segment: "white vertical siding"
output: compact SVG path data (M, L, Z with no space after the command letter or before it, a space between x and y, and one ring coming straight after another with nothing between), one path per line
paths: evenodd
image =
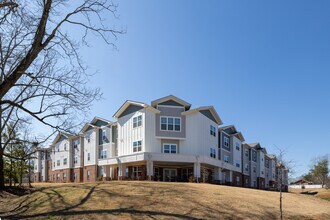
M124 116L118 119L118 156L128 155L133 153L133 141L137 141L141 140L142 142L142 151L145 151L145 139L144 141L145 135L145 109L142 109L138 111ZM142 126L137 127L133 129L133 117L138 116L142 114Z

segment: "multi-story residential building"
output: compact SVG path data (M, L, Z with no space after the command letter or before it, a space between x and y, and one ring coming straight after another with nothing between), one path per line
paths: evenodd
M37 151L35 163L35 181L70 182L84 182L102 180L126 179L168 181L196 181L211 182L239 186L261 188L269 187L275 184L276 174L275 168L276 163L274 157L267 154L266 150L258 144L245 144L243 135L232 125L218 128L223 123L213 106L191 108L191 104L175 96L167 96L151 102L151 104L133 101L126 101L113 116L117 120L114 122L96 117L82 128L78 135L59 133L48 150L41 149Z
M34 181L36 182L40 182L49 181L50 176L49 175L49 164L51 160L50 159L50 154L49 149L43 148L37 148L37 150L35 154L34 153L35 158L33 163L34 169Z
M238 132L234 125L230 125L223 127L219 128L219 150L218 159L223 161L224 163L222 166L223 170L222 172L224 175L223 179L226 184L231 184L237 186L243 186L242 165L243 167L242 158L242 144L245 140L241 132Z
M251 173L251 164L252 166L250 159L250 146L247 144L242 144L242 180L243 187L251 187L251 177L250 179Z
M276 179L276 157L273 155L266 154L265 157L265 174L266 172L265 181L265 185L266 189L273 188L275 187Z

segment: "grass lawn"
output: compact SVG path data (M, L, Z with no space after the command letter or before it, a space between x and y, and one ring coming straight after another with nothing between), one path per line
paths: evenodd
M177 183L121 181L103 183L75 184L35 184L36 190L25 195L16 196L6 192L0 193L0 218L5 219L11 218L22 219L80 219L197 219L279 219L279 193L259 190L206 184L186 183ZM330 202L316 197L294 193L284 193L284 219L330 219Z
M324 199L330 201L330 189L326 189L322 188L324 189L305 189L303 190L304 192L309 191L314 191L319 192L315 195L313 196ZM300 193L303 191L300 189L290 189L290 192L295 193Z

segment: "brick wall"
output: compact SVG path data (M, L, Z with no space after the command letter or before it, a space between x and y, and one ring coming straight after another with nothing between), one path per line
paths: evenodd
M95 182L97 179L98 174L97 169L97 165L92 165L90 166L85 166L83 169L83 182ZM88 170L90 174L89 179L88 177L87 172L88 174Z

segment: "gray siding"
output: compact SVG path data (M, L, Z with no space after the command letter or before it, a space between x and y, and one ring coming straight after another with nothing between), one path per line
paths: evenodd
M243 146L242 157L242 170L245 175L250 175L250 171L251 169L249 161L249 149ZM249 168L248 166L248 171L245 170L245 164L248 164ZM248 153L246 157L245 152L248 151Z
M202 110L199 112L214 122L217 123L216 119L214 117L210 111L211 110Z
M156 127L155 132L156 130L156 136L161 137L166 137L181 138L185 138L186 136L186 118L185 116L181 116L181 113L185 110L182 108L177 108L161 106L158 106L158 110L162 111L159 113L161 114L156 114L156 121L155 125ZM181 119L181 130L180 132L176 131L162 131L160 127L160 118L161 116L178 117L182 118Z
M161 152L163 152L163 144L167 143L170 144L176 144L177 146L177 153L180 153L180 143L179 145L180 141L179 140L165 139L161 139Z
M108 123L101 120L98 120L94 123L92 124L95 125L99 127L108 125Z
M141 106L139 106L131 104L130 106L125 109L125 111L118 117L122 117L130 114L140 110L144 108Z
M173 100L169 100L158 104L158 106L161 105L176 106L180 106L184 107L182 104L178 103Z

